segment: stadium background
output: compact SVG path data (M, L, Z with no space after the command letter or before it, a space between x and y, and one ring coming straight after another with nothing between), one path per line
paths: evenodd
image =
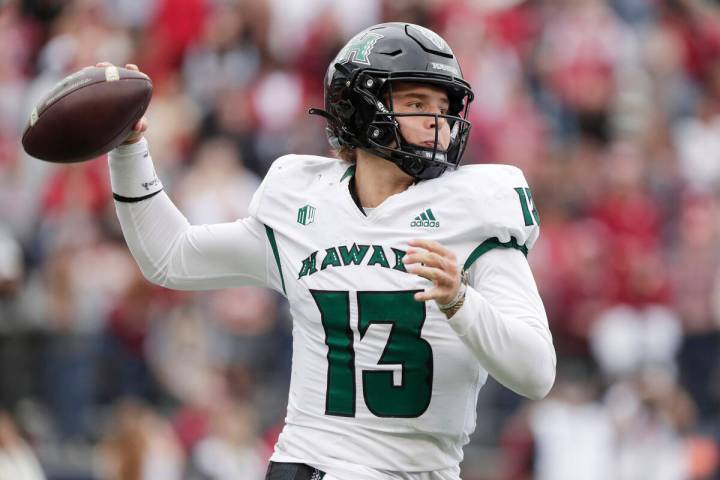
M245 215L250 197L274 158L288 152L326 154L323 120L305 115L308 107L322 105L322 77L329 61L352 33L380 21L410 21L436 30L451 43L477 95L469 114L474 125L465 162L500 162L520 166L528 177L542 220L542 236L529 257L546 306L559 356L557 384L546 401L527 402L491 381L480 394L477 428L463 464L464 480L657 480L717 479L720 393L720 209L720 4L701 0L533 0L514 6L497 1L404 0L0 0L0 480L91 480L260 479L284 415L289 375L291 321L281 299L266 291L251 288L203 293L174 292L151 286L141 277L122 239L112 205L105 159L62 168L25 157L18 140L32 106L53 84L76 69L103 60L136 63L155 80L147 135L159 174L171 196L193 223L230 221Z

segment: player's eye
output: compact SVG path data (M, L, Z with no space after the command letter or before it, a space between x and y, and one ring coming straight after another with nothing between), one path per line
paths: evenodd
M408 104L408 106L414 109L418 110L422 110L424 106L422 102L417 101L413 101Z

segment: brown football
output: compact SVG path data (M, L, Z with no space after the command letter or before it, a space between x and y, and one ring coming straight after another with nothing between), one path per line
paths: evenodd
M46 161L64 163L79 162L91 159L106 153L116 147L126 139L134 125L146 111L152 95L152 83L148 76L140 72L114 66L104 67L87 67L63 79L43 98L32 112L22 138L22 145L29 155Z

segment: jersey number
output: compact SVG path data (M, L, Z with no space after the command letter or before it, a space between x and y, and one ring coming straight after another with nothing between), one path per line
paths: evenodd
M518 195L521 205L525 226L531 226L534 224L539 225L540 221L538 212L534 204L530 188L518 187L514 189ZM532 209L529 208L530 205Z
M364 402L370 411L378 417L420 417L429 406L432 391L433 371L433 359L431 345L420 336L425 320L425 304L414 300L413 296L418 290L393 292L365 291L357 292L358 328L361 341L371 324L391 324L391 330L387 343L379 360L379 365L400 364L402 368L400 385L394 385L392 371L362 370L362 376ZM328 365L325 415L354 417L356 401L354 335L350 325L349 292L310 290L321 314L321 319L325 333L325 342L328 347Z

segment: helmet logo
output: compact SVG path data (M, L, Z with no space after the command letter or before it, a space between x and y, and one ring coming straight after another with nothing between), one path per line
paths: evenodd
M436 33L424 27L417 25L413 26L424 36L430 41L440 50L448 50L449 48L445 40Z
M378 40L384 37L384 35L372 32L363 32L356 36L340 51L335 62L333 63L345 63L352 62L366 65L370 65L369 56Z

